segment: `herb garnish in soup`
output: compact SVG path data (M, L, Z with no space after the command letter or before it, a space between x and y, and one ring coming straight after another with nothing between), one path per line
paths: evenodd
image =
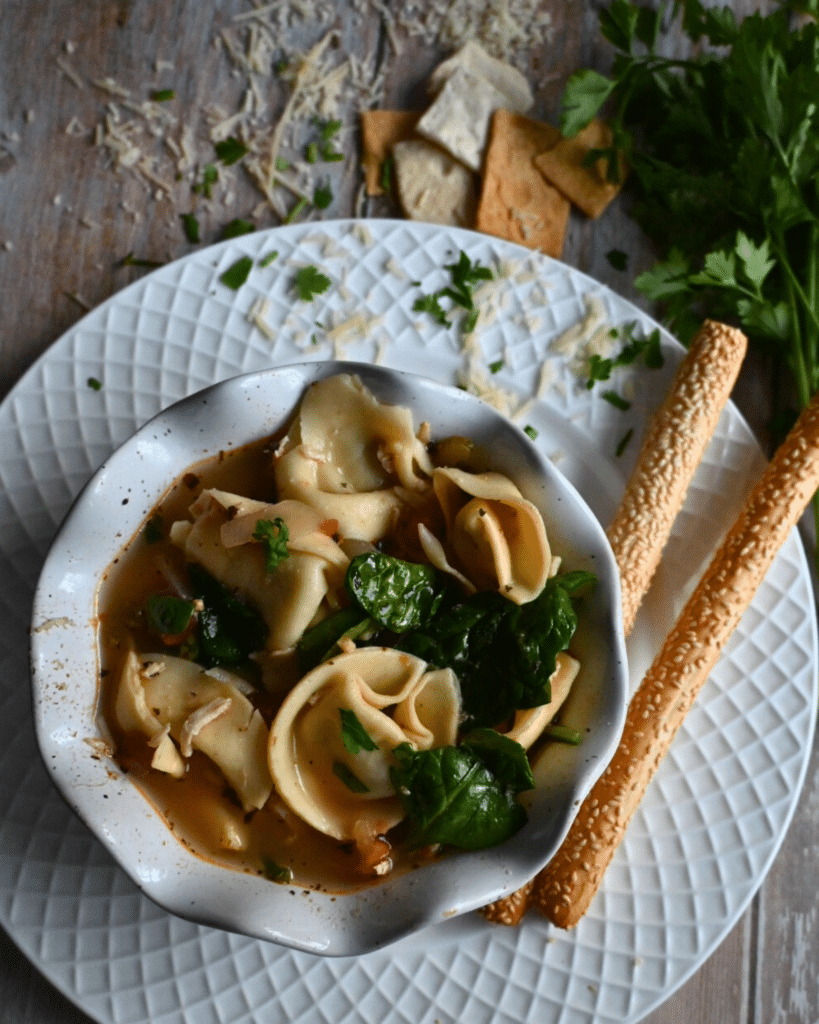
M574 603L595 581L589 572L562 573L539 512L506 476L483 469L468 438L429 439L428 425L415 426L410 409L380 403L355 376L337 375L310 386L285 437L254 444L193 467L178 480L107 575L99 597L104 711L121 762L183 842L203 856L280 881L340 892L416 864L449 848L475 849L501 843L522 827L528 816L518 796L534 786L527 751L545 736L575 743L579 736L551 724L581 666L568 650L577 622Z

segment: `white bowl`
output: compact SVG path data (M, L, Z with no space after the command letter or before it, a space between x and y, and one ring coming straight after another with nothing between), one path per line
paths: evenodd
M414 375L359 363L313 362L270 369L226 380L174 404L138 430L96 472L70 510L51 547L35 595L32 630L32 678L37 739L46 765L64 798L143 892L169 911L192 920L318 954L353 955L371 951L423 927L479 907L518 888L549 860L565 835L578 806L613 754L623 727L627 697L627 669L617 568L602 528L580 496L520 429L476 397ZM572 724L585 730L581 745L552 744L535 771L538 781L527 826L499 847L473 852L458 852L357 892L334 896L279 883L212 863L179 843L143 794L107 753L98 724L99 678L96 596L102 573L137 531L172 481L191 465L228 446L238 446L273 433L290 419L309 383L340 372L357 373L379 399L413 408L416 422L430 421L433 436L467 435L489 454L492 467L507 473L542 511L553 549L564 556L564 568L594 570L599 582L584 605L576 642L585 668L572 693Z

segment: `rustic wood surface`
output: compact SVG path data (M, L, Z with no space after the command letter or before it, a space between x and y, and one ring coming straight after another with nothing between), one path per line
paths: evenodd
M0 399L34 360L85 312L145 271L120 262L127 253L160 262L182 256L193 248L183 235L177 215L190 209L189 181L175 186L173 200L118 174L91 140L109 96L88 82L110 76L143 100L153 87L175 89L174 108L199 129L206 104L216 102L232 113L242 98L244 81L213 38L253 6L242 0L4 0L0 38ZM812 1024L819 1019L819 893L815 884L819 834L819 759L814 752L798 811L768 877L738 925L696 975L646 1020L653 1024L718 1020L722 1024ZM445 39L433 43L410 35L386 13L403 5L363 0L326 0L321 4L339 35L338 45L362 60L375 55L385 75L378 106L397 108L423 105L426 73L452 49ZM554 122L562 84L573 69L586 65L606 69L609 51L596 30L600 0L542 0L553 19L554 39L522 54L522 63L537 91L537 115ZM651 251L618 202L597 223L572 215L564 259L638 302L629 279L651 262ZM33 969L6 934L0 932L0 1024L78 1024L89 1020ZM217 240L221 226L234 217L251 217L260 228L281 222L274 211L258 212L261 195L250 182L237 176L234 202L199 203L203 243ZM332 174L336 197L325 216L353 214L361 180L355 112L369 100L350 100L340 147L349 156ZM751 360L734 396L761 436L768 399L764 367ZM287 83L268 80L271 125L287 101ZM628 274L613 270L604 256L613 247L629 253ZM318 25L295 25L286 35L291 44L301 30L308 44L320 37ZM363 214L398 215L387 199L364 205ZM748 0L733 0L740 16L761 6ZM59 63L82 76L78 86Z

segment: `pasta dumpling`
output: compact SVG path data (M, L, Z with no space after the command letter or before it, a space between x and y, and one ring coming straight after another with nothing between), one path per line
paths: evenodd
M187 558L198 563L215 578L252 603L265 620L269 630L268 647L270 651L283 651L293 646L308 626L325 612L337 608L342 597L344 575L350 561L332 537L338 525L303 503L291 500L268 504L210 488L203 492L190 509L193 521L176 521L171 530L171 539L183 549ZM288 530L288 556L272 574L266 570L264 548L252 537L259 519L272 521L281 518Z
M429 671L425 661L390 648L368 647L342 654L311 671L299 682L284 701L270 730L269 765L277 790L294 813L321 832L340 840L358 840L361 835L383 835L403 818L402 806L390 780L391 750L407 741L417 750L455 744L460 710L460 693L456 677L450 669ZM375 749L362 748L353 753L345 743L342 712L353 712Z
M337 519L341 536L373 541L384 537L402 506L401 489L412 492L428 488L432 467L427 451L414 432L411 409L380 403L355 375L340 375L312 384L302 400L296 419L276 454L274 471L280 496L304 502L326 516Z
M524 498L511 480L499 473L474 474L457 468L436 468L433 475L433 486L445 517L447 542L459 567L477 590L496 589L511 601L520 604L533 600L542 590L550 573L552 562L550 548L542 518L536 506Z
M169 734L176 742L180 759L191 756L194 749L200 750L218 766L239 797L246 812L262 807L272 792L272 781L267 763L268 729L260 713L242 692L243 682L221 669L217 678L190 660L166 655L132 653L126 662L121 678L117 709L120 724L124 729L144 732L152 739ZM151 717L135 716L131 704L137 707L145 707Z

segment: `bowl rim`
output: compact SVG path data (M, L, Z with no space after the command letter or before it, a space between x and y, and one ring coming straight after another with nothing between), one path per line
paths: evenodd
M343 956L373 951L427 925L475 909L520 887L549 860L568 830L577 807L606 766L619 741L625 719L628 689L628 667L622 626L619 574L604 530L575 488L517 425L476 396L411 372L360 362L329 360L285 364L231 377L178 400L142 425L102 463L78 494L53 539L38 580L33 605L30 653L36 740L47 771L66 802L99 839L138 887L165 910L191 920L322 955ZM519 836L488 851L459 852L376 885L340 895L283 885L209 861L174 838L142 789L133 783L108 754L98 720L99 675L96 622L99 576L93 570L105 555L103 571L132 540L155 504L185 469L229 444L213 444L206 434L208 419L216 415L222 431L245 410L238 399L245 398L254 409L260 392L277 385L291 397L236 438L236 448L274 432L291 417L305 388L312 382L340 373L355 373L378 395L397 383L405 392L445 398L457 411L492 421L506 443L528 453L547 484L581 518L594 545L594 565L606 596L607 702L603 723L584 768L556 816L556 824L534 858ZM147 468L151 456L178 454L187 441L187 460L167 471L152 493L132 501L139 486L133 460ZM123 517L112 552L109 526L99 540L108 549L87 554L88 512ZM91 650L96 683L92 702L86 689ZM470 871L450 870L459 862L467 862Z

